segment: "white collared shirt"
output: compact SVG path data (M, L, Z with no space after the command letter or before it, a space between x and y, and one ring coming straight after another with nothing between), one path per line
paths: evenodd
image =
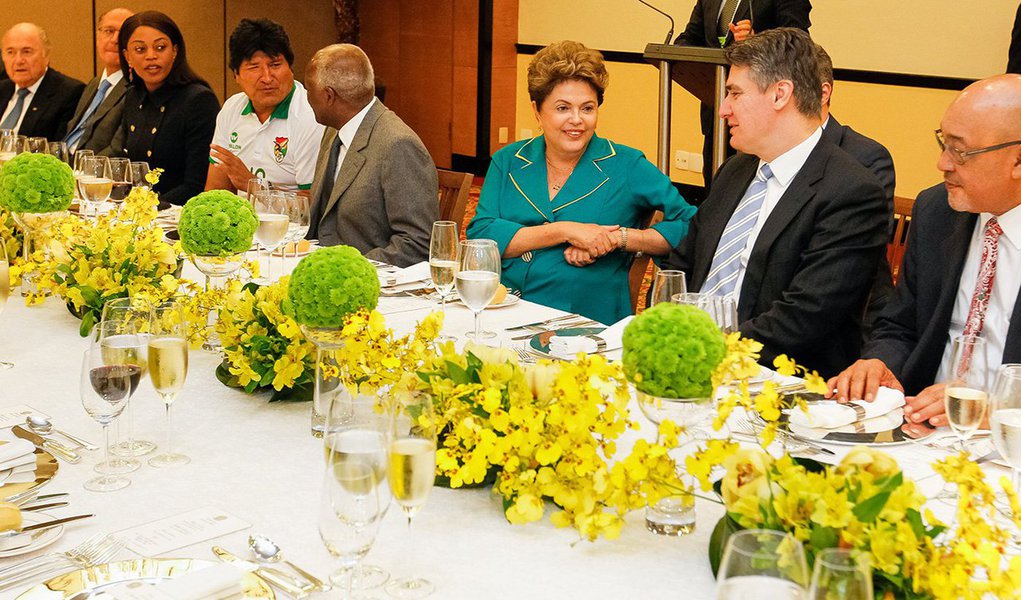
M977 354L972 358L974 366L986 372L986 386L993 386L996 369L1001 364L1011 317L1021 284L1021 206L1017 206L996 218L1003 231L998 244L995 276L980 336L985 340L986 355ZM950 370L952 339L963 334L979 273L985 227L992 215L988 213L981 213L976 223L958 285L947 341L935 383L946 383Z
M43 75L33 84L27 88L29 92L25 98L21 114L13 129L16 135L19 131L24 118L29 111L32 100L46 73L44 70ZM19 89L16 85L14 92L8 104L0 118L1 124L13 110L17 102Z
M339 152L336 171L334 174L334 180L338 176L346 154L360 126L368 112L377 101L374 96L369 103L338 130L337 136L341 141L341 147Z
M743 250L740 256L740 263L738 276L734 294L739 299L745 273L757 238L764 224L795 177L803 166L821 138L822 128L818 128L803 141L768 163L773 175L767 182L766 195L761 207L759 216ZM766 163L759 160L759 170Z
M114 71L113 73L108 73L104 68L103 76L103 80L108 81L110 86L110 90L118 84L123 78L123 72L119 69ZM109 95L109 89L106 95Z

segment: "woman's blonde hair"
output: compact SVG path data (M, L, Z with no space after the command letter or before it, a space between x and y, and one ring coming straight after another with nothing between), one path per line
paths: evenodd
M549 45L538 52L529 65L527 72L527 81L529 96L540 107L546 98L558 84L570 80L584 81L590 84L596 92L597 100L600 105L609 79L602 55L599 51L588 48L579 42L564 40Z

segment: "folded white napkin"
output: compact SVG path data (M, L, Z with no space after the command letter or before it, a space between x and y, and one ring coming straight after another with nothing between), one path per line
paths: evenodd
M898 408L886 414L839 427L830 429L801 427L793 423L789 425L791 432L797 436L812 439L822 439L830 433L853 433L872 434L889 431L898 427L903 423L903 408Z
M420 281L430 278L430 269L428 261L424 261L388 274L380 274L381 278L386 283L393 281L392 285L398 286Z
M28 464L34 465L35 459L33 454L35 450L35 446L27 440L21 439L17 439L4 443L0 442L0 470L3 470L14 467L19 467Z
M96 596L96 599L113 600L220 600L240 596L244 590L241 582L244 572L229 564L217 564L199 570L186 573L151 586L143 583L132 584L108 591Z
M550 338L549 344L550 354L560 357L572 358L579 352L590 353L611 351L622 347L622 338L624 329L634 316L628 316L607 328L602 332L585 336L559 336L555 335Z
M885 387L880 387L874 400L870 402L859 400L852 401L846 404L839 404L835 402L823 402L809 404L807 412L797 409L790 411L789 420L792 427L829 429L834 429L888 414L904 406L905 402L904 394L899 391Z

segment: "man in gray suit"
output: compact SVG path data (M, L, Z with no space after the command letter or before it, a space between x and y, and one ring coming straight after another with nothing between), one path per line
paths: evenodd
M347 244L356 248L369 258L404 267L427 259L432 223L438 219L438 185L435 165L418 136L396 115L375 98L374 73L368 58L356 45L336 44L319 50L307 66L305 83L316 120L327 127L320 146L311 196L312 212L308 238L318 238L323 245Z
M104 71L88 83L78 103L75 113L68 125L65 141L72 152L81 149L89 149L98 154L110 155L111 140L120 124L126 86L120 66L120 55L118 49L118 38L121 25L126 19L134 14L130 9L114 8L99 17L96 34L96 45L97 55L103 63Z

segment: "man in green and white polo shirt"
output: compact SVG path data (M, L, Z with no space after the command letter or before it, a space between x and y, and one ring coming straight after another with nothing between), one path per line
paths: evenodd
M308 190L312 184L320 142L325 128L316 122L304 87L293 79L293 54L288 37L282 26L267 19L243 19L232 33L229 42L230 66L242 91L228 99L218 115L211 149L206 188L246 192L247 180L256 175L286 189Z

